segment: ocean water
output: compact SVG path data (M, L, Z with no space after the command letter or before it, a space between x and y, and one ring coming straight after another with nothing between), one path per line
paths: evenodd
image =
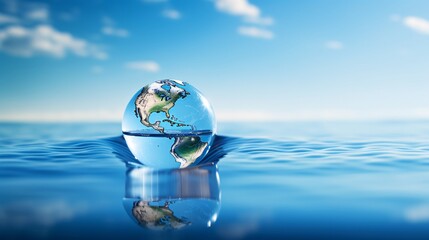
M120 123L44 124L0 123L0 239L187 239L191 237L201 239L320 238L343 239L429 239L429 122L288 122L283 123L219 123L219 130L212 147L200 166L182 170L155 170L139 166L128 149L122 136Z

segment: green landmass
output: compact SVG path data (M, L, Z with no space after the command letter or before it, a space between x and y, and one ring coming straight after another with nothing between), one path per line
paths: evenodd
M192 131L195 128L194 125L186 124L175 121L173 121L169 119L164 119L163 122L167 122L172 126L176 125L176 127L187 127L187 126L191 127Z
M161 121L156 121L152 124L149 120L150 115L155 112L158 113L162 112L165 113L166 119L170 118L170 109L174 107L177 100L181 98L184 98L191 93L178 86L177 82L170 80L162 80L151 84L143 88L142 92L138 95L135 101L135 112L136 116L140 118L140 122L145 126L150 127L164 134L164 128L160 125ZM163 86L167 86L167 89L164 89Z
M200 137L196 136L188 136L184 137L175 137L175 143L173 144L170 153L175 157L176 161L180 163L180 168L184 168L190 165L196 161L202 154L206 148L208 144L207 142L202 142Z

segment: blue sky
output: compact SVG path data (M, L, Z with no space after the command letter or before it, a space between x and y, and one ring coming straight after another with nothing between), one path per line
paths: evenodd
M139 88L157 79L174 78L189 82L203 92L212 104L220 121L308 120L391 119L429 119L429 0L366 0L352 1L330 0L323 1L209 0L62 1L36 1L0 0L0 120L52 121L105 120L120 120L127 102Z

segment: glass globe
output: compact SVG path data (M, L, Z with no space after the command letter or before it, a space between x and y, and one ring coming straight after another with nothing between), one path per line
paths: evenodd
M145 165L155 168L183 168L196 165L202 160L207 153L213 141L216 128L216 123L212 107L204 96L195 88L189 84L178 80L167 79L153 82L139 90L130 100L125 110L122 123L122 131L127 144L130 150L138 161Z

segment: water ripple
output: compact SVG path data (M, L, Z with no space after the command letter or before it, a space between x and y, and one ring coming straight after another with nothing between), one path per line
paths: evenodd
M321 171L337 170L341 169L349 171L356 169L368 171L389 168L398 169L404 167L420 169L429 166L429 147L425 142L387 141L337 141L333 140L319 141L300 141L276 140L261 138L243 138L223 136L216 136L213 144L203 163L210 162L218 162L221 158L222 165L235 170L244 166L249 170L258 169L262 170L273 169L311 169ZM48 141L25 139L5 139L0 141L0 159L5 165L1 171L6 172L15 167L20 167L31 164L32 168L40 168L44 171L60 171L57 169L67 169L86 162L90 162L93 168L119 165L121 161L127 164L138 164L129 150L122 136L83 140L55 141ZM62 168L57 168L60 163Z

